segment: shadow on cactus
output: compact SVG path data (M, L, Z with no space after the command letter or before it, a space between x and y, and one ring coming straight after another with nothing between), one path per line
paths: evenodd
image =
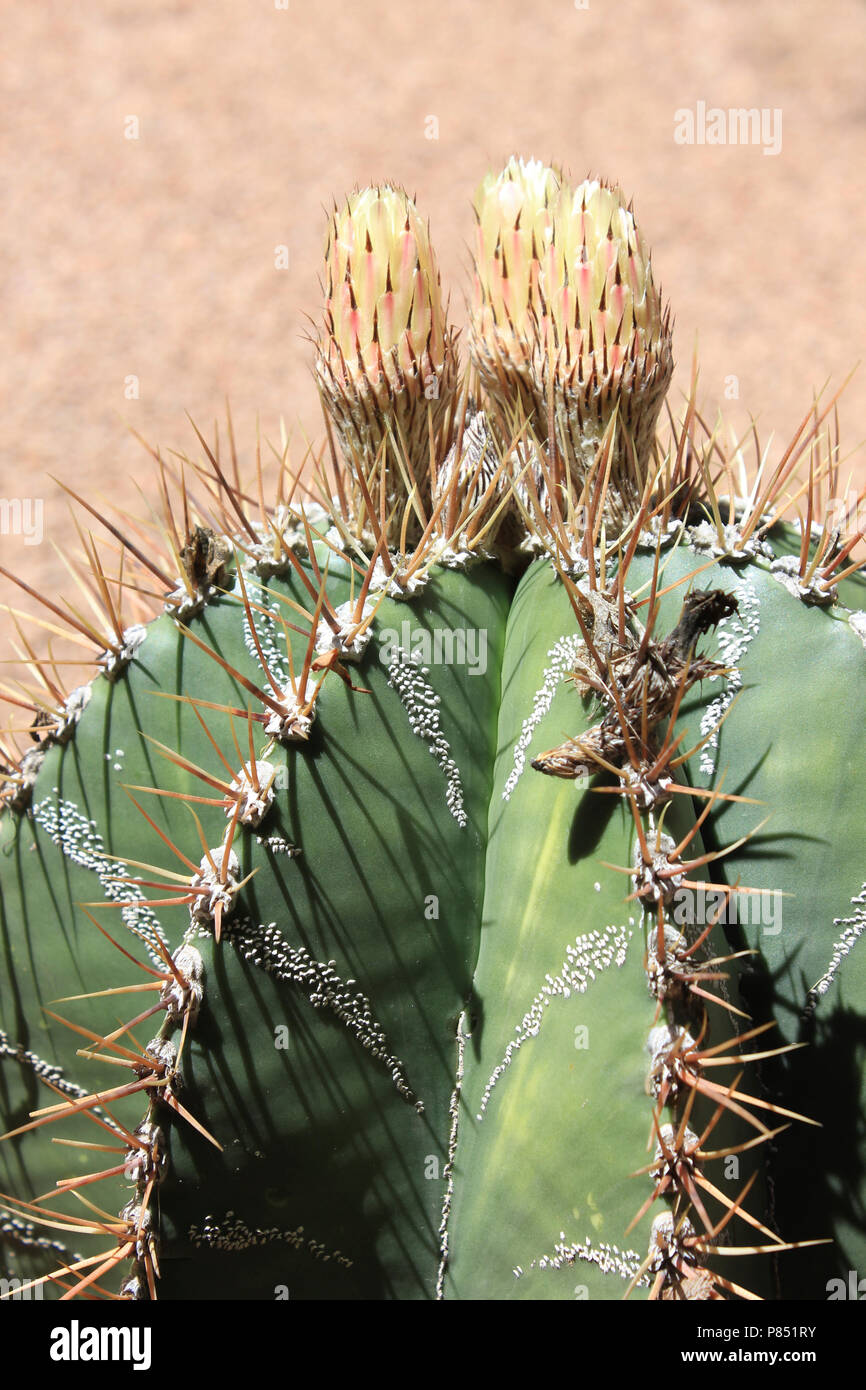
M321 453L293 467L287 447L261 449L245 481L228 421L228 448L198 432L196 457L154 454L157 498L151 521L102 518L83 497L76 595L41 595L42 619L17 614L21 669L3 685L9 711L3 736L0 1232L6 1295L109 1298L820 1299L863 1260L864 856L849 791L866 775L862 728L866 627L856 505L842 507L835 400L813 408L776 464L759 447L754 467L700 417L694 384L681 421L657 431L673 364L670 323L642 236L618 189L515 159L478 191L475 301L462 371L426 226L402 191L386 185L354 193L329 219L324 323L315 366L328 434ZM96 663L80 686L67 689L72 657Z

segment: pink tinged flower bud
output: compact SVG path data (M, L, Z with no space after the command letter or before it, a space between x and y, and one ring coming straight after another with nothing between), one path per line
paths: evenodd
M532 380L537 408L545 410L552 393L558 442L575 485L581 486L602 439L616 414L608 512L615 518L624 520L638 505L650 459L657 420L673 371L670 317L653 282L650 253L619 188L588 179L572 193L564 189L554 219L553 250L540 290L550 308L533 349Z
M476 194L475 301L470 337L470 352L485 389L506 422L522 407L527 414L528 366L532 347L544 309L540 286L553 249L553 215L561 191L558 172L536 160L527 162L513 157L499 175L487 175Z
M566 466L578 496L607 429L614 428L608 512L619 519L636 510L651 454L656 424L673 369L669 315L654 284L649 251L619 188L589 179L573 191L555 171L537 163L512 159L500 175L484 179L476 203L476 293L469 348L495 417L510 423L518 413L530 419L534 438L547 444L548 464L554 453L547 438L551 402L556 430L556 457Z
M393 451L399 449L423 501L429 472L430 420L436 433L455 391L456 356L441 297L439 274L427 231L411 199L400 189L384 185L358 190L331 216L327 242L325 330L318 343L317 376L324 406L332 420L348 466L369 476L381 454L386 462L389 502L398 502L406 480Z

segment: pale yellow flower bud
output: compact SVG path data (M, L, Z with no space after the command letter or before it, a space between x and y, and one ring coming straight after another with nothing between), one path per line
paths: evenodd
M327 244L325 332L318 343L317 376L324 404L334 423L347 464L368 476L380 457L387 469L389 505L405 493L404 474L393 455L396 448L418 485L422 502L429 474L430 420L435 434L455 390L456 357L441 298L439 275L427 228L404 190L387 185L357 190L331 217Z
M552 250L555 211L560 197L560 178L556 171L536 160L527 162L513 157L499 175L487 174L476 195L475 302L470 337L470 353L485 388L508 423L522 407L524 415L531 411L529 365L543 307L539 285Z
M553 454L548 437L552 406L557 457L564 462L578 497L606 430L616 418L607 511L618 520L634 511L641 495L659 413L673 370L669 315L653 282L649 251L618 188L590 179L573 191L556 172L534 161L528 164L512 159L500 175L485 179L477 199L476 298L470 340L472 357L496 416L508 427L519 415L529 419L535 439L547 443L548 461Z
M614 414L619 413L611 483L612 502L618 493L627 511L639 500L659 413L673 370L670 318L653 280L650 253L620 190L594 180L584 182L570 196L563 195L557 208L551 256L542 271L540 288L545 305L533 351L533 386L537 409L546 415L551 371L558 447L563 449L575 483L580 483Z

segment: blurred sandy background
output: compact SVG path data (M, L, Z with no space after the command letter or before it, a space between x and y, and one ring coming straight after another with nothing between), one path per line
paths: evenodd
M318 316L324 204L359 182L387 178L405 183L428 216L457 319L463 320L473 191L485 169L516 151L564 163L578 179L590 170L622 182L653 247L655 271L675 307L678 368L671 401L679 402L699 333L702 399L709 416L720 406L738 431L756 414L763 438L775 433L776 455L827 378L835 389L863 352L866 7L861 0L577 0L442 0L423 6L395 1L141 0L137 3L3 0L0 131L2 256L0 262L0 497L44 497L45 543L28 547L21 536L0 536L2 564L68 589L51 543L67 544L66 507L47 473L141 511L136 485L150 476L146 456L125 429L124 419L164 449L195 446L185 410L208 432L229 396L239 444L248 457L258 410L264 434L277 438L281 414L297 435L322 436L304 315ZM781 151L767 156L760 146L684 146L674 142L675 111L707 105L781 109ZM866 430L866 365L842 396L843 439L853 454ZM288 269L275 266L280 246L288 247ZM854 462L866 479L862 450Z

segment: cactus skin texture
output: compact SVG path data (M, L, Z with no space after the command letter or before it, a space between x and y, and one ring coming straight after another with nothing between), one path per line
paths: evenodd
M642 238L618 191L514 159L478 193L478 294L469 344L476 371L461 385L427 231L408 197L389 185L356 193L332 216L318 379L333 449L318 462L312 504L280 451L276 496L266 504L260 455L252 484L199 434L202 459L160 471L161 525L105 524L126 550L122 577L89 541L87 585L105 624L46 594L47 623L96 648L100 671L70 693L29 632L30 675L9 687L0 826L0 1270L18 1289L56 1298L103 1292L158 1299L826 1299L832 1280L866 1268L863 1097L865 862L855 792L866 772L861 728L866 666L866 579L852 558L857 529L836 507L838 443L824 428L834 402L810 414L781 462L746 485L742 458L700 427L693 395L669 442L653 437L672 362L668 321ZM784 498L801 488L800 526L779 519Z

